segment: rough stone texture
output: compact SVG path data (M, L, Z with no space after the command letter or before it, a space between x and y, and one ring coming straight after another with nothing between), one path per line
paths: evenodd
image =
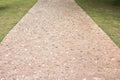
M10 32L5 38L2 42L0 48L0 79L3 80L120 80L120 59L119 61L120 50L109 38L95 23L73 0L39 0L36 4L23 18Z

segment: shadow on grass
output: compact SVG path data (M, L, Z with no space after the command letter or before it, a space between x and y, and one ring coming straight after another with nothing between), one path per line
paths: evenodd
M8 9L8 6L0 6L0 10L4 10Z

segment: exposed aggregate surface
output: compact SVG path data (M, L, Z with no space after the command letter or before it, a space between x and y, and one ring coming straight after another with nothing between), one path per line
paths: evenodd
M110 39L96 24L74 1L75 0L38 0L38 1L34 6L22 19L10 32L1 43L0 46L0 80L120 80L120 50Z

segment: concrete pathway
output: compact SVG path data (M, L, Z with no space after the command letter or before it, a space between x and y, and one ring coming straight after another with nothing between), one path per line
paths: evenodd
M0 80L120 80L120 62L119 58L120 51L119 49L109 38L92 20L73 0L39 0L36 4L23 18L10 32L2 42L0 48Z

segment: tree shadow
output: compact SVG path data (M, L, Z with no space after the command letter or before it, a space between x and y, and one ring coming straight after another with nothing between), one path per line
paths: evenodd
M7 6L0 6L0 10L4 10L8 8Z

